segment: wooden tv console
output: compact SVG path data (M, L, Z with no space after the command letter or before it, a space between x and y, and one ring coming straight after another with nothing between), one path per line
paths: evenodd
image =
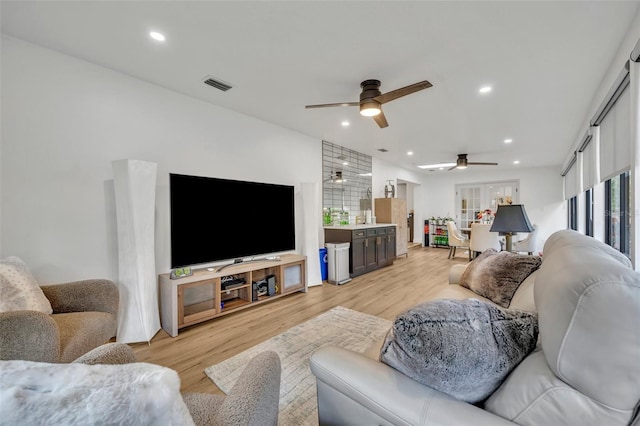
M195 270L193 275L177 279L171 279L168 273L159 275L161 320L162 328L173 337L177 337L179 329L196 324L233 312L273 300L298 291L307 292L306 273L306 256L291 254L279 256L279 260L262 259L223 266L217 266L214 271L203 269ZM275 278L275 288L272 295L264 294L254 295L253 283L265 280L271 276ZM222 287L227 278L232 278L246 281L242 284L235 284L226 290Z

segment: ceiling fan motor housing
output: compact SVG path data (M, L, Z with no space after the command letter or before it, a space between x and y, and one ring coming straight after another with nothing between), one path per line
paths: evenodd
M362 91L360 95L360 101L362 102L367 100L371 100L376 97L382 95L379 89L381 84L380 80L369 79L371 80L364 80L361 84Z

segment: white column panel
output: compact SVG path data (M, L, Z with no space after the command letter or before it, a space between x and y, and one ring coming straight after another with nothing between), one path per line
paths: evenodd
M578 232L583 233L581 234L586 234L586 219L585 221L586 213L586 193L581 191L577 198L577 210L578 228Z
M319 228L321 228L321 201L320 186L317 182L301 183L303 219L303 227L304 231L303 238L303 255L307 256L307 282L308 286L322 285L322 280L320 268L320 264L319 251L320 247L319 238Z
M594 190L593 194L594 198L594 215L593 219L594 229L594 238L600 241L604 242L605 238L605 184L601 182L594 186Z
M114 181L117 223L120 305L118 323L117 341L126 343L150 341L160 328L158 301L158 282L155 269L155 254L154 231L156 176L157 164L138 160L119 160L112 162Z
M631 99L630 106L630 130L631 152L630 196L629 211L631 213L631 240L630 255L636 271L640 270L640 195L640 63L630 61L630 95Z

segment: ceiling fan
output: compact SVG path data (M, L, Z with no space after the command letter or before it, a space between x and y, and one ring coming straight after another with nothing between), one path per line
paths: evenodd
M407 95L433 86L429 81L423 81L382 94L379 89L381 84L380 80L370 79L362 82L360 85L362 89L359 102L347 102L326 104L306 105L305 108L315 108L345 106L359 106L361 115L372 117L380 128L388 127L388 123L380 105Z
M456 161L456 165L452 166L447 170L452 170L457 168L460 169L465 169L470 165L498 165L498 163L492 162L469 162L467 159L467 154L458 154L458 157Z

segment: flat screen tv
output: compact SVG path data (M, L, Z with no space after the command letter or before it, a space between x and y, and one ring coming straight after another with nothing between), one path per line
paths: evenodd
M294 250L295 240L294 187L292 186L176 174L170 174L170 207L171 267L175 268L225 260L233 260Z

